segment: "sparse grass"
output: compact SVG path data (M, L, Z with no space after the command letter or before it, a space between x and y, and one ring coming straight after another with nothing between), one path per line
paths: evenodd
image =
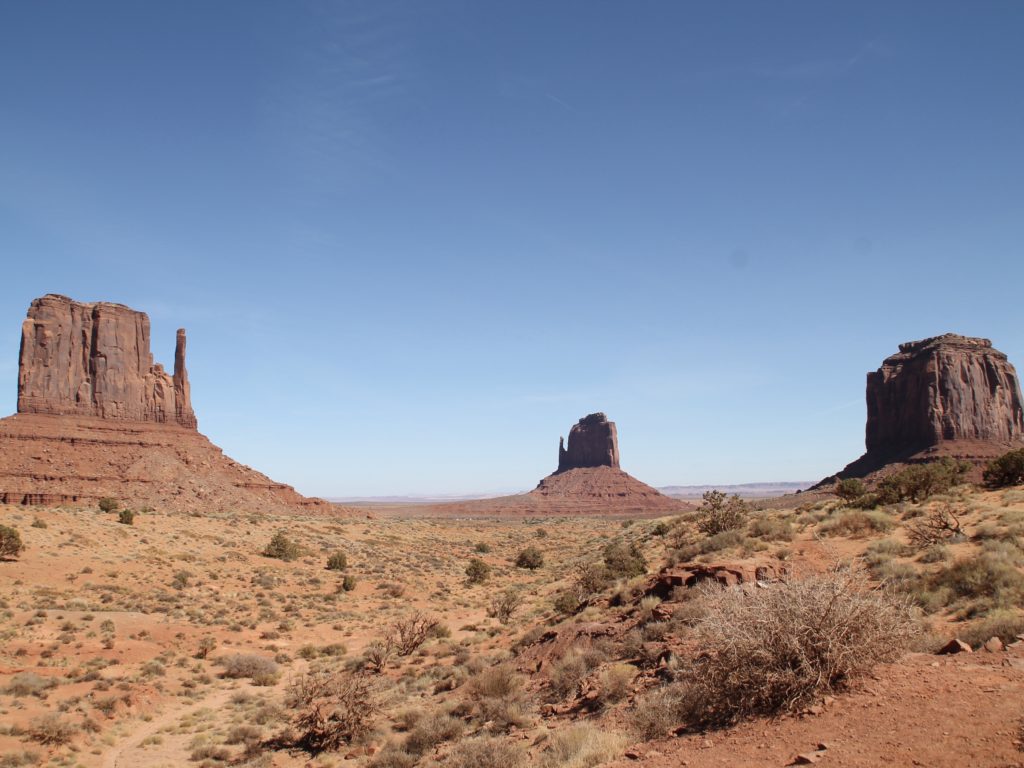
M891 516L879 510L857 510L844 511L822 522L819 527L821 533L832 536L843 536L853 538L862 538L877 534L886 533L893 529L895 522Z
M580 723L552 734L547 748L543 753L541 761L542 768L592 768L619 756L626 743L624 736L614 731L597 727L588 723Z

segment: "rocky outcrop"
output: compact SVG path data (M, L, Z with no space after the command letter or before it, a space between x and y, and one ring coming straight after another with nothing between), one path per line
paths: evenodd
M168 423L194 429L197 425L190 398L190 390L185 362L186 331L178 330L173 375L166 373L162 365L154 363L150 347L150 324L146 314L115 303L80 303L61 295L49 294L32 302L22 328L18 386L18 413L91 416L107 419Z
M604 413L599 412L581 418L570 430L567 449L564 440L560 438L558 467L557 472L564 472L572 469L605 466L619 469L619 455L615 422L608 421Z
M893 463L926 461L945 456L961 458L977 465L996 455L1024 443L1024 403L1017 374L1005 355L994 348L988 339L947 334L902 344L898 353L886 358L878 370L867 375L866 453L839 473L840 477L865 476Z
M866 449L869 454L892 456L918 451L945 441L962 440L1008 443L1024 439L1024 410L1018 378L1006 355L994 349L990 340L948 334L900 345L900 352L886 359L880 368L867 376L867 404Z

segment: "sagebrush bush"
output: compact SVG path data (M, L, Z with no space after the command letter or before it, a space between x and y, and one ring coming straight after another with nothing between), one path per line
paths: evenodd
M111 513L117 510L119 506L119 503L115 498L105 497L98 500L98 506L101 511L105 513Z
M0 525L0 558L13 558L18 556L25 548L18 530L12 527L4 525Z
M822 522L819 529L823 534L852 537L863 537L878 533L886 533L894 527L895 521L888 515L880 511L854 509L843 512Z
M457 744L443 763L446 768L524 768L527 763L527 754L521 745L506 738L487 736L481 736L465 740Z
M954 597L969 599L985 598L997 607L1024 606L1024 575L1005 559L988 551L972 557L957 561L934 574L931 580L932 590L946 589Z
M846 478L838 481L834 489L834 493L841 499L847 502L851 502L863 496L867 493L867 488L861 479L855 478Z
M707 651L695 664L679 673L686 690L681 698L682 714L689 725L725 725L750 715L783 712L804 706L823 694L841 689L879 663L897 659L918 630L908 602L889 593L863 587L863 574L843 570L820 576L776 583L770 588L749 593L706 587L703 598L708 612L694 626L695 645Z
M467 581L471 584L480 584L485 582L490 574L491 568L486 562L478 558L472 558L469 562L465 570Z
M964 477L971 467L968 463L947 457L931 463L910 465L899 471L889 475L878 482L876 491L882 504L893 504L908 500L915 502L920 502L935 494L944 493L963 481Z
M342 552L335 552L329 556L326 566L327 570L338 571L344 571L347 567L347 556Z
M984 471L983 478L986 484L992 488L999 488L1014 485L1024 484L1024 449L1018 449L1004 454L990 462Z
M223 677L232 679L247 678L251 680L254 685L263 686L275 685L279 676L279 668L277 663L272 659L252 654L233 654L218 659L218 663L223 667Z
M613 541L606 545L603 552L603 561L609 577L613 579L618 578L631 578L645 574L647 570L647 562L636 543L627 543L623 541Z
M436 712L420 719L410 732L406 739L404 748L407 753L415 755L422 755L443 742L456 741L461 737L464 729L464 723L448 714L441 712Z
M292 561L298 558L301 553L301 547L290 539L284 531L277 531L264 549L262 553L265 557L287 561Z
M64 720L58 715L54 713L49 713L41 716L30 722L27 732L32 740L44 745L52 745L57 746L66 744L72 740L79 730L78 726L68 721Z
M514 562L517 567L531 570L535 570L543 566L544 562L544 558L543 554L537 547L529 546L520 552Z
M974 648L978 648L993 637L997 637L1004 643L1010 643L1015 641L1018 635L1024 633L1024 616L1013 610L997 609L959 634L959 638Z
M335 672L317 669L296 677L289 685L285 700L287 707L293 711L292 725L297 733L295 744L313 754L335 750L370 732L380 707L373 682L364 674L359 672Z
M547 749L542 753L541 764L542 768L591 768L618 757L625 745L625 739L621 734L587 723L581 723L555 732L551 735Z
M703 494L703 501L697 512L697 526L699 530L709 536L726 531L740 528L745 525L750 512L749 504L737 495L730 497L720 491L712 490Z
M135 520L136 514L131 508L123 508L118 513L118 522L127 525L133 525Z

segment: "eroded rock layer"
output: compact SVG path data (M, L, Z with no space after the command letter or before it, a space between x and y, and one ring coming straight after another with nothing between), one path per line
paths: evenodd
M162 365L154 362L150 347L150 323L146 314L115 303L81 303L64 296L49 294L32 302L22 328L18 386L18 413L90 416L111 419L175 424L194 429L197 425L190 398L190 390L185 362L186 331L178 330L173 374L166 373Z
M92 505L107 496L133 507L149 506L159 511L179 511L203 513L230 512L286 512L297 508L326 512L342 511L324 500L304 498L290 486L275 482L261 473L230 458L198 431L178 425L44 414L18 414L0 420L0 503L23 505Z

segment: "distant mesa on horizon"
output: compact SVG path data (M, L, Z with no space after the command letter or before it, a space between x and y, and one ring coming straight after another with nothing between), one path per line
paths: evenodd
M19 358L17 414L0 420L0 503L27 505L90 504L108 496L134 506L147 505L162 509L215 512L249 508L284 511L298 507L338 512L342 510L319 499L310 499L227 456L198 431L185 362L186 338L184 329L178 329L173 374L152 359L149 316L124 305L108 302L83 303L55 293L31 301L23 326Z
M943 335L899 344L899 352L885 359L880 368L867 374L866 390L867 416L865 435L866 452L835 476L825 479L818 487L840 478L868 476L891 464L924 462L947 456L968 461L977 467L1009 450L1024 446L1024 404L1016 371L1005 354L995 349L990 340L948 333Z

